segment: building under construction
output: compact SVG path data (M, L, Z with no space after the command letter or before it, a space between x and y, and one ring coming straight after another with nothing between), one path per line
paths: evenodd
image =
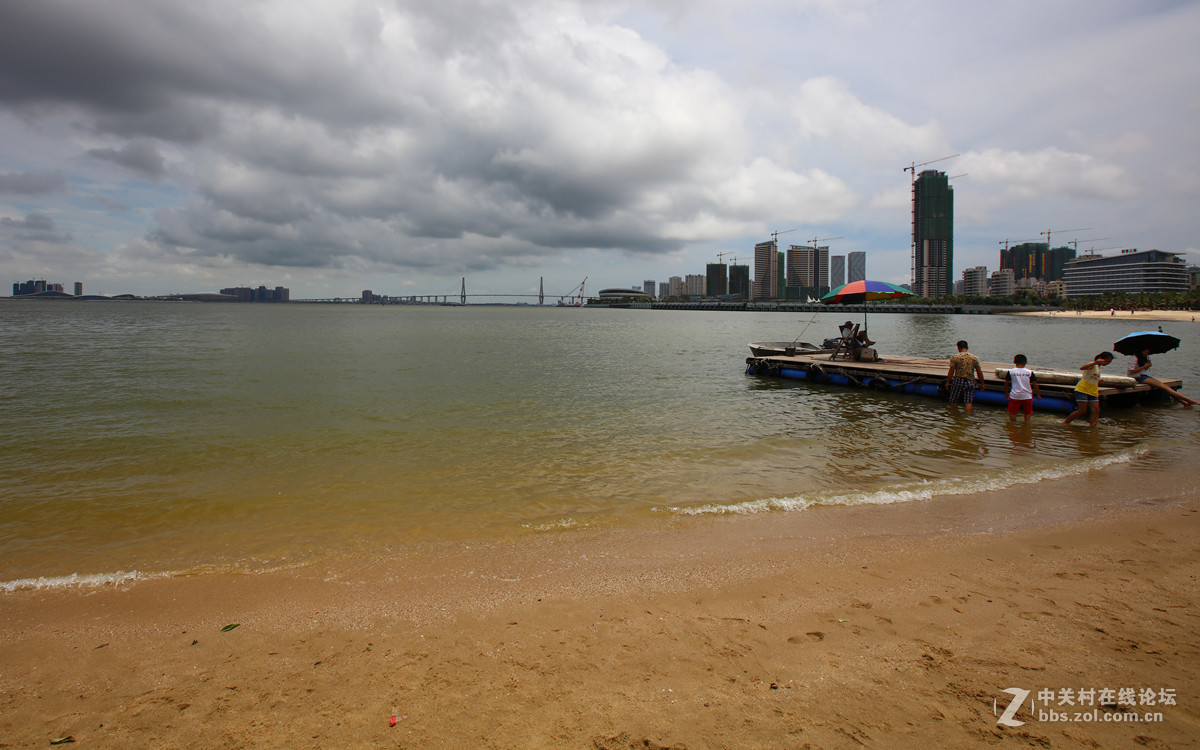
M939 298L953 295L953 227L954 223L953 190L944 171L924 170L917 176L912 185L913 204L912 287L917 297Z

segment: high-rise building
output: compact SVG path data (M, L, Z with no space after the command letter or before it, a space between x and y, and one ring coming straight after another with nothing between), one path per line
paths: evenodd
M1012 296L1016 291L1016 284L1014 275L1012 269L1000 269L992 273L989 295L995 297L1005 297Z
M711 263L706 265L706 296L711 297L725 296L728 292L727 275L727 266L723 263Z
M1115 256L1104 256L1092 254L1081 255L1067 262L1064 273L1066 293L1069 298L1113 292L1139 293L1144 292L1188 292L1188 266L1178 253L1153 250L1139 252L1135 249L1127 249Z
M1029 279L1036 279L1046 282L1062 279L1066 263L1077 255L1073 248L1065 246L1051 249L1048 243L1029 242L1020 244L1001 250L1000 261L1000 269L1013 269L1016 280Z
M944 171L927 170L920 173L913 182L912 251L912 276L913 290L917 297L937 298L951 295L953 291L953 190Z
M963 296L970 297L978 297L987 296L988 292L988 283L987 270L985 266L977 266L973 268L964 269L962 274L963 286Z
M652 297L656 296L656 284L654 280L645 280L643 283L643 291L648 295Z
M681 297L684 292L683 279L678 276L671 276L668 281L670 297Z
M845 276L845 256L841 255L830 256L829 274L830 276L829 281L831 289L836 289L846 283Z
M750 266L734 264L729 267L729 294L734 297L745 300L750 298L752 290L750 279Z
M707 279L706 275L698 274L688 274L685 279L684 294L690 296L704 296L706 292Z
M848 254L847 259L847 283L851 283L857 281L862 281L866 279L866 253L862 251L856 251Z
M787 253L787 288L799 290L790 296L802 299L821 296L829 291L829 246L816 247L805 245L791 245Z
M658 292L657 296L661 299L664 299L668 297L670 293L670 286L669 282L658 282Z
M775 241L756 243L754 251L754 283L752 295L752 300L772 300L777 298L778 259Z

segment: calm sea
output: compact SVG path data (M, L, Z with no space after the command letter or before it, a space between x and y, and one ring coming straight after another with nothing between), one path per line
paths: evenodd
M947 492L969 493L1128 464L1155 470L1196 463L1198 411L1165 405L1110 411L1100 430L1062 427L1057 414L1036 414L1031 432L1009 429L1003 411L981 405L969 419L932 400L749 377L744 373L749 341L831 336L846 314L722 313L523 307L450 307L11 302L0 304L0 584L7 588L170 572L264 569L336 555L397 550L414 543L503 538L672 522L707 513L797 513L814 504L843 505L912 501ZM886 353L945 357L963 337L984 360L1007 362L1020 350L1036 365L1074 369L1125 333L1159 325L1125 317L1103 319L871 314L871 332ZM1178 351L1155 357L1155 372L1200 390L1200 323L1162 323L1184 342Z

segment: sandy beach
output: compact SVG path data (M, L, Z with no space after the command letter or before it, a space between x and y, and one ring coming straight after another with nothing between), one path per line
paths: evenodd
M1194 322L1197 314L1195 311L1179 310L1139 310L1132 311L1126 310L1082 310L1078 311L1068 310L1018 312L1006 313L1020 316L1090 318L1114 318L1118 317L1131 318L1136 320L1159 321Z
M196 575L89 590L18 591L0 596L0 747L44 747L68 737L85 747L605 748L962 747L1003 743L1047 747L1185 747L1200 737L1200 622L1194 600L1200 564L1200 497L1121 505L1084 520L1057 519L1012 531L991 527L1000 515L945 533L944 511L956 498L880 507L835 508L763 518L707 520L654 531L558 535L519 544L416 550L403 559L361 560L253 575ZM998 723L1014 697L1007 689L1029 690L1008 727ZM1089 477L1070 485L1042 482L1041 491L1089 492ZM1017 494L969 501L979 506L1016 500Z

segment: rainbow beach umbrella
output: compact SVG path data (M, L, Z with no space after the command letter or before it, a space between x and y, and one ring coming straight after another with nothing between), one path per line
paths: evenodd
M901 287L886 282L870 280L860 280L843 285L822 296L820 301L825 304L849 304L862 303L864 315L863 331L866 329L867 315L866 302L871 301L894 299L914 296L913 292Z

